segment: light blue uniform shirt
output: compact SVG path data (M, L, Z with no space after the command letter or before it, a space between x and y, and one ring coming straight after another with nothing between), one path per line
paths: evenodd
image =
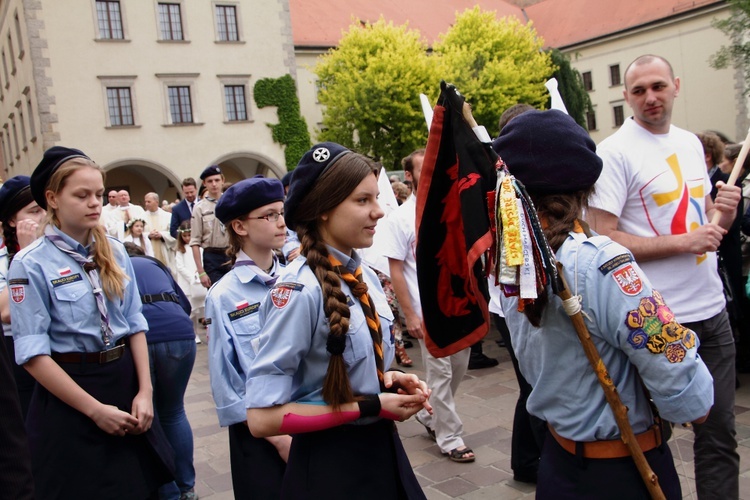
M595 236L587 240L585 234L571 233L556 255L564 267L564 276L573 295L581 295L585 323L624 404L633 430L638 435L654 423L651 410L637 375L639 373L662 417L673 422L690 422L705 415L713 403L713 381L705 365L697 354L698 340L696 335L675 322L670 310L625 248L603 236ZM542 317L541 328L534 328L522 313L517 312L517 297L500 297L521 370L533 389L526 405L530 413L546 421L563 437L577 441L612 440L621 434L595 374L588 362L569 317L564 312L561 299L550 293L551 297Z
M8 259L9 260L7 248L3 243L0 237L0 293L7 287L8 263ZM6 336L11 336L11 325L5 323L1 323L3 334Z
M261 323L260 318L260 305L267 297L269 288L250 266L243 265L234 268L209 289L205 304L205 318L210 319L209 332L209 363L211 387L221 427L245 421L247 417L244 399L246 376L260 346ZM242 251L236 260L250 260Z
M16 362L20 365L39 355L48 355L52 352L96 352L106 349L101 334L101 321L92 287L81 266L71 257L60 250L46 237L38 239L16 255L10 268L9 278L11 314L16 355ZM148 329L147 322L141 312L142 305L131 262L122 244L113 238L108 238L116 261L128 277L124 284L124 297L106 301L112 336L112 346L119 339ZM55 228L56 232L65 239L74 250L85 256L89 253L82 245Z
M329 327L324 311L322 289L303 256L300 256L288 266L282 283L277 283L269 298L261 307L261 319L263 330L260 350L250 370L246 393L247 408L265 408L290 402L307 403L321 403L323 382L328 368L330 355L326 349ZM341 280L342 291L348 298L351 316L343 355L354 395L380 393L373 343L361 306L347 285ZM371 299L379 316L383 338L384 367L389 367L394 357L394 341L391 331L393 317L377 277L367 266L363 266L363 279L368 286ZM356 251L351 258L328 246L329 251L352 272L360 265L361 260Z

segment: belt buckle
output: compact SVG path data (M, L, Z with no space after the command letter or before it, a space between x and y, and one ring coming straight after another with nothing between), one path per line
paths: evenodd
M125 347L121 345L110 349L100 352L100 358L99 360L100 364L105 364L120 358L122 349Z

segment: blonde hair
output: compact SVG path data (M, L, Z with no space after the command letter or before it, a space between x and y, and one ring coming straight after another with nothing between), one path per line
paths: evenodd
M116 262L112 249L103 226L98 225L90 231L94 241L92 248L92 259L97 266L103 290L108 299L112 300L116 297L124 298L125 280L129 278ZM101 168L94 162L85 158L78 157L67 161L55 171L45 187L45 192L50 191L56 194L60 193L64 188L69 177L81 168L93 168L100 172L104 182L105 176ZM50 224L60 229L60 222L57 216L57 209L49 206L43 226Z

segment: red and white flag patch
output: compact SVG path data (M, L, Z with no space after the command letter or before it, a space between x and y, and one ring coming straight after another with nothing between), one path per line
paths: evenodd
M70 267L65 267L60 269L59 268L58 272L60 276L65 276L70 274L71 272L71 271Z
M641 292L643 288L643 284L641 279L634 267L630 264L628 264L611 273L613 278L622 292L627 295L634 296Z
M19 304L23 302L25 298L25 287L22 285L18 285L16 286L10 286L10 295L13 301Z
M249 307L249 304L247 300L243 300L235 304L235 308L238 310L240 310Z

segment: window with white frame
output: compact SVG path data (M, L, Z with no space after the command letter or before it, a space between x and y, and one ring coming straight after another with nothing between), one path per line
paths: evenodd
M105 127L132 127L138 125L138 118L136 110L134 88L135 76L98 76L102 86L105 121ZM28 101L29 109L32 104Z
M245 85L225 85L224 88L226 113L227 121L247 121L247 113L245 91Z
M98 39L104 39L121 40L125 38L124 33L123 22L120 2L113 0L96 0L95 4L97 16L98 28Z
M218 41L240 41L240 33L238 21L237 10L237 5L215 4L215 13L217 36Z
M198 107L198 97L195 83L200 73L171 73L169 74L156 74L163 86L164 112L164 124L168 126L173 125L200 125L200 115Z
M184 40L181 12L181 5L178 3L171 3L161 2L157 4L158 13L159 27L161 40L179 41Z
M107 104L110 121L110 126L130 126L134 125L131 92L130 87L108 87L106 91L107 93Z

